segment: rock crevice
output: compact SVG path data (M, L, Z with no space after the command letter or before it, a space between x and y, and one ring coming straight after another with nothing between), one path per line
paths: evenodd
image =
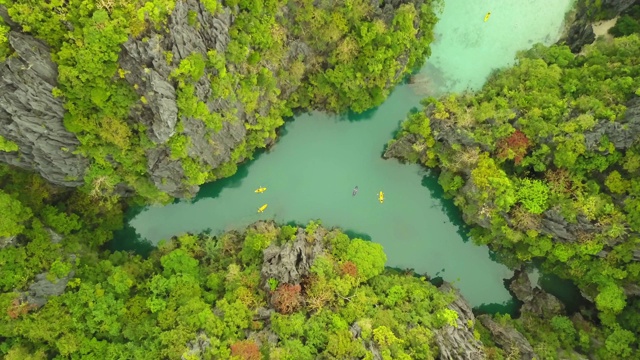
M10 30L8 37L9 43L15 53L0 64L0 135L18 145L18 152L0 152L0 161L29 170L35 170L46 179L56 185L74 187L83 184L83 177L88 164L87 160L74 152L79 144L75 135L66 130L63 123L64 108L62 100L53 96L52 91L57 83L57 66L51 61L49 48L40 41L29 35Z
M458 318L455 326L447 325L435 332L435 336L436 342L440 350L440 358L444 360L481 360L486 358L483 348L482 343L474 337L474 334L469 325L475 323L475 318L469 305L462 297L459 292L448 283L444 283L440 288L440 291L447 292L453 291L456 296L455 300L447 307L458 314Z

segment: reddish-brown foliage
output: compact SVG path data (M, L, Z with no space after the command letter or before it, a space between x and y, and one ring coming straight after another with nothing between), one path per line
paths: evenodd
M17 298L12 301L10 305L7 309L7 313L10 318L15 319L22 315L26 314L30 311L36 308L36 306L23 302L18 298Z
M526 154L528 149L531 145L531 142L524 133L519 130L517 130L508 137L502 139L498 144L497 150L498 148L497 156L500 158L505 159L509 158L509 149L514 153L514 160L515 164L519 164L523 158Z
M357 267L354 263L350 261L345 261L341 266L341 271L343 275L349 275L355 278L357 277L358 271Z
M301 285L281 284L272 295L272 303L276 311L277 311L283 314L289 314L297 310L301 303Z
M314 282L315 283L317 280L317 276L313 274L309 274L302 277L300 283L301 289L301 293L306 294L308 292Z
M258 345L255 342L246 340L248 341L240 341L235 343L231 345L231 356L237 356L244 360L261 360L261 356Z
M548 184L552 191L556 192L567 193L571 193L572 184L569 172L565 169L558 169L554 170L548 170L545 174L545 178Z

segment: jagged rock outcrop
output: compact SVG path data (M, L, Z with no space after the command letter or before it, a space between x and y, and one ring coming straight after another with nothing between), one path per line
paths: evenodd
M145 97L146 103L132 111L131 118L148 126L148 137L159 146L147 152L147 165L151 180L161 190L173 196L179 197L188 196L196 193L200 187L183 184L184 176L183 168L179 159L172 159L170 149L164 145L176 132L176 126L178 122L178 107L176 101L176 91L177 85L170 77L171 72L179 66L180 61L192 54L197 53L207 58L207 50L215 50L220 53L224 53L230 40L229 29L234 19L228 7L213 16L197 0L176 2L175 8L168 20L166 33L151 33L142 40L131 38L124 45L118 62L125 71L125 79L135 87L139 95ZM231 152L246 136L245 122L250 122L242 111L243 107L241 103L212 98L210 78L205 75L195 85L195 94L199 100L205 102L210 112L223 113L237 108L239 121L225 122L219 133L207 129L202 121L186 117L182 119L183 132L190 140L188 156L201 161L211 168L215 168L230 160ZM167 61L167 53L173 54L170 62ZM197 21L190 21L195 13Z
M198 186L184 184L185 175L180 159L173 159L166 143L176 132L179 117L176 96L177 83L168 76L190 54L198 53L207 59L207 51L214 50L221 54L225 52L230 40L229 30L235 20L229 8L224 8L214 15L208 12L198 0L185 0L177 3L167 23L166 33L152 32L142 40L132 38L124 44L119 63L126 72L125 79L137 88L138 95L145 97L146 103L133 110L131 117L132 121L139 121L148 127L148 137L159 146L147 152L147 165L151 180L161 190L173 196L180 197L193 195L199 190ZM247 136L246 124L257 124L256 113L246 112L241 101L213 97L210 76L216 77L216 71L207 69L204 76L195 83L195 96L205 104L210 112L223 115L222 129L217 132L207 128L202 121L187 117L180 117L185 134L190 140L188 156L213 169L231 160L231 153ZM305 43L295 39L288 39L288 53L277 63L269 63L265 65L275 74L280 69L289 67L299 56L306 57L312 52ZM281 98L289 97L298 87L278 79L277 84ZM256 112L262 116L267 116L273 103L264 98ZM223 114L232 114L236 119L231 121ZM168 63L167 56L170 52L172 59Z
M480 360L485 358L482 344L474 336L472 329L468 325L474 322L475 318L469 305L462 297L459 292L448 283L444 283L439 289L444 292L454 291L456 295L456 299L447 307L458 313L458 318L456 321L457 326L455 327L448 325L436 331L435 336L436 341L440 350L440 359L447 360Z
M355 339L361 339L364 346L372 355L373 360L383 360L382 355L378 346L374 341L362 339L362 329L360 325L356 322L351 325L349 329L351 336Z
M47 277L48 273L47 272L36 275L34 283L30 285L26 295L27 302L39 308L43 306L47 303L49 297L63 294L70 279L76 274L72 270L68 275L54 282L48 280Z
M389 159L394 158L399 160L403 162L409 160L411 156L415 154L415 149L414 151L413 145L417 143L419 139L417 135L413 134L409 134L403 137L396 140L392 140L387 147L383 155L383 159Z
M502 325L493 320L489 315L481 315L477 317L480 322L491 334L492 338L499 347L512 356L519 355L519 359L524 360L531 360L540 358L535 353L529 341L519 332L514 328L508 325Z
M631 7L631 6L640 2L637 0L601 0L602 8L608 10L613 14L619 14Z
M63 294L70 279L74 277L76 271L72 270L64 277L53 281L47 280L48 272L40 273L35 276L35 280L29 287L27 291L22 294L22 297L25 298L28 303L36 308L39 308L45 305L51 296L58 296ZM59 234L49 228L44 229L48 232L51 242L58 243L64 238ZM68 254L68 260L73 264L76 258L75 254Z
M529 314L537 317L548 318L564 313L564 305L554 296L537 287L533 287L526 271L521 270L517 270L512 279L509 288L519 300L524 303L520 310L524 314Z
M591 15L584 3L580 3L573 21L565 34L558 42L560 44L564 43L570 48L573 53L578 53L582 50L583 46L593 43L597 39L593 30L592 21L591 17L595 15L596 11L591 9ZM636 3L640 3L640 0L601 0L601 9L607 14L609 19L616 17Z
M206 350L211 347L211 339L207 336L205 332L201 330L197 334L197 338L187 344L188 349L186 353L182 355L181 360L187 360L195 358L202 359L204 358Z
M276 279L280 283L299 284L303 276L308 274L312 264L316 257L323 252L324 248L323 240L326 230L322 228L317 229L312 235L307 235L303 229L299 228L294 241L286 243L282 245L272 244L263 252L263 263L261 271L261 276L263 280L265 290L269 291L268 279L272 278Z
M83 176L88 163L86 159L73 153L79 143L75 135L67 131L63 124L63 116L64 112L62 100L53 96L52 91L57 83L57 66L51 61L49 48L40 41L31 36L15 31L9 31L8 38L10 45L15 53L0 64L0 135L18 145L19 150L15 152L0 152L0 161L29 170L35 170L47 180L57 185L73 187L83 184Z
M14 235L15 236L4 237L0 237L0 250L7 247L15 246L17 243L17 241L18 237Z
M640 97L635 97L626 103L627 109L624 118L620 121L613 122L609 121L599 121L593 129L585 133L585 144L590 151L598 148L601 137L606 136L610 142L612 142L617 150L625 150L629 148L640 139Z
M247 339L255 342L258 346L262 346L263 344L267 344L274 345L278 343L280 339L277 334L272 331L271 328L266 328L259 331L254 331L247 335Z
M577 240L580 234L588 233L597 229L584 215L580 214L576 216L576 223L568 223L558 209L553 208L544 212L541 220L539 229L541 233L552 236L558 241L573 242Z
M584 45L590 44L594 42L596 38L593 27L590 23L580 21L575 23L569 28L566 39L566 44L570 47L571 52L575 53L579 53Z

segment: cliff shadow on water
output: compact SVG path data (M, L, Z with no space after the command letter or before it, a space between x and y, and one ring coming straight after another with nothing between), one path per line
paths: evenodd
M572 281L549 272L542 272L542 270L538 270L540 273L537 284L541 289L557 298L565 305L566 311L569 314L573 314L579 312L584 309L590 309L594 307L594 304L584 297L576 284ZM541 262L539 261L534 261L530 266L538 269L542 269Z
M378 109L378 107L375 107L360 113L354 112L353 110L349 110L343 113L337 115L337 119L340 121L357 122L370 120L374 119L374 116Z
M348 236L352 239L356 238L367 241L373 241L372 236L366 233L353 230L349 230L339 227L335 227L338 229L344 234ZM283 224L285 225L295 227L305 228L309 224L293 221L289 221ZM322 219L313 219L309 221L313 221L317 224L322 225Z
M246 178L249 174L249 166L260 158L267 150L262 149L254 153L253 159L247 160L243 163L239 165L235 174L229 177L216 180L212 182L202 185L200 190L194 198L190 200L182 200L194 204L201 200L217 198L224 188L239 188L242 184L242 180Z
M356 238L368 241L373 241L373 239L370 235L352 230L347 230L341 229L342 232L348 236L353 239Z
M118 231L114 231L112 240L103 245L105 249L113 252L118 251L132 252L145 258L157 247L149 241L143 238L137 233L136 229L129 224L129 220L133 218L144 210L145 207L140 206L138 207L131 207L126 210L125 215L124 227Z
M477 316L485 314L495 315L496 314L509 314L513 318L517 318L520 314L519 309L523 303L516 299L512 298L505 303L499 304L495 303L489 304L484 304L477 306L473 308L473 313Z
M470 238L469 233L471 229L463 220L461 211L457 208L452 199L446 198L443 188L438 182L439 175L437 171L428 169L427 168L421 182L422 186L428 189L432 199L437 199L440 206L441 211L446 214L451 223L456 226L456 232L462 239L464 243L468 243ZM492 256L492 260L497 261Z

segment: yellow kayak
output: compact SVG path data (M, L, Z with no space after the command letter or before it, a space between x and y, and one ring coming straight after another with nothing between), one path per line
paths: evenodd
M484 22L487 22L489 19L491 15L491 12L488 12L485 17L484 20Z
M379 199L380 203L383 203L384 199L384 194L381 190L380 193L377 195L379 195Z
M265 204L258 209L258 213L262 213L267 207L269 205Z
M262 193L266 191L268 189L265 187L261 187L257 189L256 188L255 193Z

